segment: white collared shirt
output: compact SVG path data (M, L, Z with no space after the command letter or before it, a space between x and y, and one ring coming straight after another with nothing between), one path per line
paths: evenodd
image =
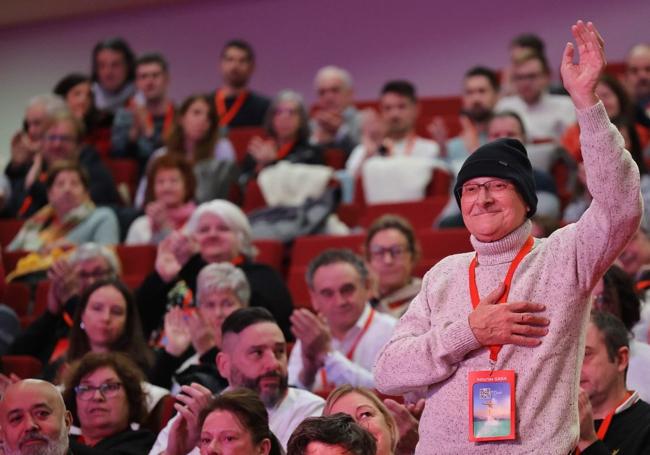
M394 317L373 310L370 305L366 303L363 312L355 324L346 334L342 340L332 338L331 343L332 351L327 355L324 366L328 383L336 385L348 384L370 388L374 388L374 380L372 371L377 355L390 338L397 321ZM299 377L302 367L301 343L298 339L292 350L288 363L289 383L297 387L310 389L301 383ZM346 356L365 325L372 312L374 312L373 318L367 330L358 343L351 360ZM323 386L320 370L310 390L321 390Z

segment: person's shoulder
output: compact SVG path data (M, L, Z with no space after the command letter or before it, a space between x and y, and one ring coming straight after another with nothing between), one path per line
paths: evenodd
M374 316L379 326L386 328L390 328L394 327L397 323L397 319L393 316L387 313L377 311Z
M321 397L307 390L297 388L293 387L289 387L285 398L282 403L282 406L296 410L308 408L312 409L314 408L318 409L324 407L325 400Z
M265 105L267 106L270 105L270 98L258 92L251 90L249 92L249 98L251 102L256 104Z
M523 102L519 96L515 95L510 95L502 98L496 103L495 109L497 112L499 111L515 109L521 106Z
M116 215L114 211L109 207L104 206L100 206L95 208L93 212L93 216L98 219L102 219L102 220L115 218L117 220Z

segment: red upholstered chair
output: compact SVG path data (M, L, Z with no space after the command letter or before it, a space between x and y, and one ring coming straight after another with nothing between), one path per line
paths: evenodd
M435 219L437 218L447 204L448 196L439 197L428 198L420 201L411 202L393 203L369 205L365 207L364 213L360 220L360 225L366 227L370 226L374 220L385 214L394 214L399 215L409 220L415 229L427 228L431 228Z
M256 179L251 179L246 183L246 187L244 192L243 199L242 209L246 214L254 210L268 206L260 188L260 187Z
M306 266L302 267L292 267L289 271L287 281L287 286L292 297L293 303L295 308L303 308L312 309L308 288L305 279Z
M255 136L265 137L266 133L264 129L259 127L240 127L229 129L228 137L235 150L237 163L241 165L246 155L249 141Z
M319 235L297 238L293 245L291 257L291 268L300 267L307 267L310 261L323 251L330 248L348 248L359 254L361 253L361 249L365 237L364 234L351 234L353 235L341 236Z
M36 378L42 375L43 364L36 358L29 356L7 356L9 355L0 357L2 372L6 375L13 373L22 378Z
M0 221L0 244L4 249L12 241L21 228L24 223L24 220L14 219L4 219Z
M347 158L345 153L342 149L331 148L324 151L324 161L326 165L331 167L337 170L344 169Z
M4 303L15 311L17 316L19 317L29 316L30 306L30 289L26 284L18 282L11 282L6 284L4 294Z
M156 246L152 245L117 245L116 252L120 260L122 267L122 276L136 276L145 277L154 270L157 250Z
M30 253L29 251L20 250L11 252L3 251L2 253L2 257L5 273L7 275L13 271L14 271L16 267L19 260L23 257Z
M464 228L456 228L452 229L423 229L416 232L421 248L421 257L419 262L415 268L414 275L423 276L429 269L442 259L450 255L459 253L468 252L473 250L470 240L470 233Z
M281 241L268 239L260 239L253 242L258 251L258 254L255 259L256 261L273 267L276 271L284 276L284 247Z
M104 161L112 175L119 192L127 205L130 205L134 197L138 185L139 175L139 168L137 163L135 160L127 159L109 159Z

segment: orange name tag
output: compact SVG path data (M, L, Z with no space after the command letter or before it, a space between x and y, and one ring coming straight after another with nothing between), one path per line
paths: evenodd
M481 442L507 440L515 439L515 374L513 370L496 370L492 371L473 371L469 373L468 383L469 405L469 440L473 442Z

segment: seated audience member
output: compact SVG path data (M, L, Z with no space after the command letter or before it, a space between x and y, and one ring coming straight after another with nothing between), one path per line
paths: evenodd
M395 420L387 408L371 390L344 385L336 389L328 396L323 413L326 416L339 413L348 414L360 425L367 429L377 442L377 455L391 455L397 453L410 453L408 452L399 452L397 449L400 438L399 429ZM417 421L413 419L415 423L415 434L417 434ZM410 454L415 448L415 444L412 445ZM417 444L417 436L413 442Z
M76 309L68 337L69 343L64 355L55 360L46 369L45 375L46 379L55 379L66 369L69 364L79 359L89 352L127 352L140 368L144 371L149 371L152 363L152 354L143 338L139 315L130 292L122 282L116 279L105 279L96 281L85 291Z
M433 159L439 157L439 147L435 142L417 136L415 132L415 124L419 111L415 87L410 82L402 80L389 81L383 86L379 102L382 134L375 131L362 131L361 143L355 147L346 163L346 168L351 175L356 177L360 172L365 161L371 157L400 156L409 156Z
M648 286L639 287L639 281L647 270L650 265L650 239L646 230L641 226L620 255L618 259L618 262L623 270L632 277L637 284L637 290L642 291Z
M46 182L48 203L29 218L7 248L8 251L22 250L48 252L57 247L65 248L87 242L94 242L102 244L116 244L119 240L119 228L117 219L113 211L106 207L96 207L89 197L90 182L85 170L75 162L59 161L50 168Z
M84 125L85 131L82 141L84 145L88 145L94 148L102 158L107 158L111 148L110 133L112 116L106 112L98 110L95 106L91 85L91 80L89 76L77 73L72 73L62 78L54 87L53 92L65 100L67 106L71 113Z
M193 447L199 446L201 455L209 455L225 453L272 455L284 455L284 451L278 440L270 430L268 413L263 403L255 392L247 389L236 389L222 394L213 398L205 409L200 413L199 420L200 433L191 433L197 437L196 441L192 440L182 432L189 421L196 417L180 405L179 412L182 417L178 419L170 433L169 442L165 455L188 453Z
M37 358L44 364L54 361L64 353L68 345L68 337L73 321L73 316L78 305L82 294L97 280L114 279L121 275L121 267L118 259L114 252L105 246L94 243L85 243L77 247L69 257L57 260L48 271L47 277L51 282L47 297L47 309L16 338L11 347L9 353L13 355L29 355Z
M114 352L89 352L73 365L66 376L63 394L64 400L80 430L80 434L71 436L70 446L73 453L81 455L103 455L107 454L126 455L139 455L148 453L156 438L155 434L146 429L132 429L130 425L134 423L141 424L146 415L146 395L142 385L144 381L143 373L125 354Z
M95 106L99 109L115 113L117 109L126 105L135 91L134 83L135 73L135 56L129 45L124 39L117 37L101 41L96 44L92 53L92 72L93 90Z
M291 436L288 446L287 455L337 454L356 455L372 455L379 454L377 442L371 433L361 425L355 422L351 416L341 413L327 416L308 418L299 425Z
M592 313L585 340L585 353L580 378L580 391L578 402L580 421L580 438L577 448L582 455L619 453L624 454L646 454L650 445L650 405L638 397L638 393L628 390L626 383L626 374L629 358L628 333L622 322L611 314L596 311Z
M252 138L248 146L248 153L241 166L242 174L241 181L245 182L256 177L262 169L281 160L285 160L292 163L315 164L323 164L322 150L316 146L309 144L309 125L307 111L302 97L294 91L284 90L276 96L267 112L264 125L269 137L265 139L258 136Z
M201 95L191 95L183 101L180 107L175 124L165 142L165 146L157 150L152 154L146 167L146 172L154 160L164 154L174 154L184 158L194 165L194 171L197 178L197 201L202 202L216 198L225 198L228 194L231 184L236 182L238 168L234 162L235 153L230 142L225 138L221 138L218 128L216 112L208 97ZM146 178L142 177L138 188L135 203L139 208L143 205L147 185ZM213 162L214 169L207 168L207 172L201 172L197 167Z
M53 116L60 111L65 110L65 102L58 96L47 94L37 96L29 100L25 113L22 130L15 133L12 139L9 161L5 169L5 175L9 181L11 190L3 215L7 217L24 217L30 214L22 207L29 188L26 184L26 179L34 163L36 157L40 155L45 144L45 134Z
M89 194L94 203L98 205L120 204L121 200L112 177L109 171L102 162L96 151L91 147L83 145L81 141L84 135L84 129L83 124L67 110L56 112L51 118L45 134L42 152L36 156L28 172L23 181L24 190L16 196L20 198L19 217L27 217L33 214L47 203L47 192L44 184L48 170L58 161L64 160L78 163L87 173L90 179Z
M650 345L647 344L647 331L648 324L647 320L640 323L640 300L636 292L632 279L621 269L617 266L612 266L594 288L593 293L594 297L593 308L597 310L610 313L622 321L629 333L644 332L646 338L642 340L631 338L629 342L629 360L626 378L627 385L638 393L643 400L650 400L650 384L647 380L650 376Z
M163 145L164 138L170 133L173 127L175 114L175 108L167 93L169 82L169 74L168 63L161 54L151 53L139 57L135 64L135 85L139 96L131 99L127 106L118 108L114 117L111 136L112 156L121 157L134 157L142 164L146 163L151 154Z
M626 63L626 82L628 90L631 94L635 105L636 121L650 129L650 43L640 43L632 47L628 53Z
M269 99L249 89L249 83L255 69L255 56L252 46L246 41L235 39L227 42L222 49L220 60L220 70L222 78L222 87L217 89L211 99L211 103L215 108L219 117L219 127L223 129L247 126L262 126L270 103Z
M172 384L172 377L177 384L188 385L194 382L200 383L216 393L222 390L227 385L216 368L215 359L221 348L222 342L221 326L226 317L238 309L248 306L251 292L250 287L243 272L230 263L207 264L199 273L197 281L196 310L190 313L178 307L171 308L165 315L164 331L166 343L158 353L150 377L153 383L169 389Z
M135 219L129 228L125 243L129 245L144 244L158 244L171 232L182 228L196 208L194 197L196 181L192 167L184 157L174 154L164 154L155 159L149 167L147 174L147 182L145 200L145 214Z
M317 314L307 309L297 309L291 317L292 331L297 339L289 360L289 383L319 393L327 393L338 385L347 384L372 388L374 384L372 370L377 354L391 336L397 320L391 316L378 312L368 303L371 291L368 271L362 259L348 250L327 250L310 262L306 275L312 305Z
M243 271L251 287L250 305L265 307L275 316L286 337L290 337L290 328L289 317L293 309L291 295L279 274L269 266L254 261L255 251L252 241L250 224L241 209L226 200L214 200L200 205L192 215L185 228L185 233L174 232L159 244L155 270L144 281L137 294L139 307L144 329L147 335L160 326L167 306L169 292L182 281L194 294L196 290L196 278L200 270L207 264L221 262L231 262Z
M499 95L499 82L498 75L489 68L477 66L470 69L465 73L463 81L462 104L462 109L459 116L461 131L459 135L448 140L444 120L439 117L435 119L428 128L433 137L444 149L441 154L451 169L454 175L458 173L463 161L477 148L487 142L487 128Z
M650 131L642 125L636 122L633 103L622 84L614 76L604 74L599 77L599 82L596 88L596 92L604 105L611 122L618 127L626 141L626 148L632 153L640 153L648 144L650 137ZM579 138L580 130L577 123L566 130L562 138L562 144L576 161L582 162Z
M412 271L419 258L420 251L417 239L412 226L405 218L389 214L381 217L374 221L368 229L365 242L365 253L369 268L374 279L373 299L372 304L377 310L391 315L398 318L407 310L410 302L420 290L422 282L420 278L412 276Z
M353 104L353 84L351 76L346 70L335 66L327 66L322 68L317 72L314 82L317 98L314 109L312 113L311 128L312 133L311 142L326 148L334 148L342 150L348 155L360 140L360 122L359 113Z
M286 341L273 316L265 308L244 308L236 311L226 318L222 327L222 350L217 356L217 364L220 374L227 379L230 388L248 388L257 394L266 407L269 417L269 428L285 448L292 431L307 417L320 415L325 400L304 390L288 387ZM195 416L199 415L208 404L212 395L211 391L197 384L190 386L183 386L177 398L183 406L176 405L177 410L182 407ZM171 430L181 414L188 424L188 432L200 432L197 419L187 419L189 413L183 412L172 419L160 433L152 450L151 454L160 454L166 450ZM199 454L198 448L194 448L190 453Z
M63 455L69 454L69 447L68 432L71 427L72 419L70 412L66 410L65 405L60 393L55 386L45 381L34 379L25 379L9 385L4 393L0 398L0 438L2 442L2 450L5 455L32 455L36 454Z
M496 110L498 112L507 110L515 112L522 118L530 141L534 143L545 142L558 142L565 129L576 121L575 110L570 98L562 95L555 95L548 93L548 89L550 81L550 69L546 58L542 55L534 53L527 53L515 62L512 71L512 77L516 91L516 95L504 97L497 103Z

